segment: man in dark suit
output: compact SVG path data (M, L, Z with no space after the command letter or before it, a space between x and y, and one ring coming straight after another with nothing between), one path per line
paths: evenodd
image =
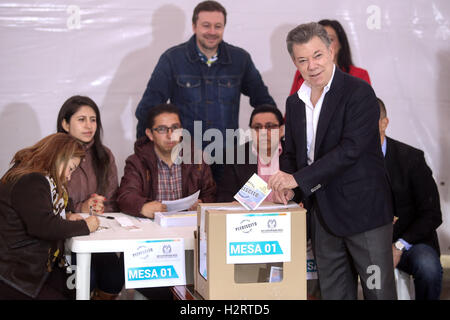
M298 92L288 97L286 104L286 159L289 166L285 172L278 172L269 179L269 186L274 190L279 201L285 202L292 194L293 189L304 199L309 199L305 204L311 216L312 242L316 260L322 299L357 299L357 280L359 275L365 299L396 299L392 252L392 234L393 208L391 194L380 145L378 128L379 112L375 94L370 85L339 70L333 63L334 53L325 29L317 23L307 23L299 26L290 31L287 37L288 50L296 66L305 80Z
M230 202L235 200L234 196L249 179L255 173L259 174L263 179L268 180L269 176L279 170L279 157L283 149L284 125L283 117L279 109L271 105L261 105L254 109L250 117L249 125L252 131L253 140L242 145L236 144L234 150L234 162L225 164L222 178L218 184L217 202ZM239 161L239 155L245 155L244 161ZM270 194L267 200L272 200Z
M440 262L440 250L436 230L442 222L439 193L431 170L426 163L423 151L390 138L386 136L386 130L389 123L385 106L382 100L378 99L380 110L380 116L379 125L382 149L385 156L385 161L392 186L395 210L395 222L393 232L393 243L392 247L394 266L414 277L415 295L416 300L439 300L442 287L442 266Z
M218 202L230 202L235 201L234 196L253 174L257 174L265 180L268 180L270 176L279 170L283 170L283 164L279 161L283 159L284 141L284 120L282 114L279 109L271 105L261 105L254 109L250 117L249 125L253 132L253 140L242 145L236 145L234 151L234 162L225 164L224 169L224 174L218 184L217 199ZM318 299L320 296L317 279L308 279L307 284L307 289L308 299ZM237 162L239 153L245 155L245 161ZM273 200L270 193L266 201Z

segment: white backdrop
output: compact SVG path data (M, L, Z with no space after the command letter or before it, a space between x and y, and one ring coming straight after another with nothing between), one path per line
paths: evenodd
M101 110L104 129L104 142L115 154L120 177L127 156L133 152L136 121L134 113L152 71L161 53L169 47L187 40L192 33L191 18L193 9L199 1L187 0L120 0L112 1L90 0L46 0L11 0L0 2L0 175L4 174L13 155L20 148L31 145L41 138L55 131L57 113L64 100L75 94L88 95L96 101ZM450 223L446 219L450 206L449 178L450 174L450 130L448 125L450 118L450 27L449 22L450 4L449 0L318 0L312 1L290 0L275 1L271 0L221 0L229 13L224 38L228 42L244 48L249 52L280 109L284 110L284 103L290 89L295 69L284 46L287 32L298 24L327 18L340 20L349 38L355 64L368 70L376 93L386 104L390 121L388 135L424 150L440 191L444 222L438 230L443 253L448 254L450 250ZM246 128L250 111L247 98L243 98L241 103L240 124Z

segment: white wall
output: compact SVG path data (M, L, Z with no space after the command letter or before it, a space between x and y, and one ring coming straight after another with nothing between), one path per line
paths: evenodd
M0 174L3 175L14 152L55 131L57 111L69 96L76 94L88 95L98 103L101 109L104 128L104 142L115 154L120 175L122 174L125 158L133 152L136 120L134 112L158 58L165 49L188 39L192 33L191 22L192 11L198 1L186 0L118 0L114 1L88 0L30 1L14 0L0 3L0 139L1 143ZM368 70L376 93L385 101L390 119L389 135L424 150L439 187L442 203L444 222L439 231L443 253L449 253L450 237L450 223L446 219L450 206L449 176L450 140L448 123L450 119L450 27L449 22L450 4L449 0L342 0L338 1L262 0L221 0L228 12L225 40L250 52L271 93L282 110L293 79L294 67L285 48L286 33L298 24L327 18L340 20L346 30L351 46L355 64ZM241 107L240 124L246 128L250 109L247 100L244 96Z

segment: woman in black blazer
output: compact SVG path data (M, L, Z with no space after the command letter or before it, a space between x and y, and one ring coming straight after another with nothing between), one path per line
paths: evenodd
M86 219L82 219L78 216L70 216L65 214L65 208L67 201L66 183L84 155L82 147L79 142L67 134L57 133L44 138L33 146L17 152L12 161L13 165L2 178L0 184L0 300L7 299L65 299L70 297L66 284L62 260L64 251L64 240L74 236L87 235L98 228L99 222L97 217L91 216Z

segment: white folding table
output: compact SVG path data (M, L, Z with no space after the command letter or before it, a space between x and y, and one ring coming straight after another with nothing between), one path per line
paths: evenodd
M82 236L74 237L68 240L66 245L68 249L76 254L77 263L76 268L76 300L90 300L90 275L91 253L114 252L124 252L129 246L129 242L140 240L175 238L184 238L185 250L194 250L194 231L197 226L181 227L163 227L149 219L140 219L121 213L105 213L104 216L112 216L116 218L124 216L128 217L140 230L128 230L122 227L116 220L112 220L101 217L99 218L102 227L107 227L108 229L99 230L87 236Z

